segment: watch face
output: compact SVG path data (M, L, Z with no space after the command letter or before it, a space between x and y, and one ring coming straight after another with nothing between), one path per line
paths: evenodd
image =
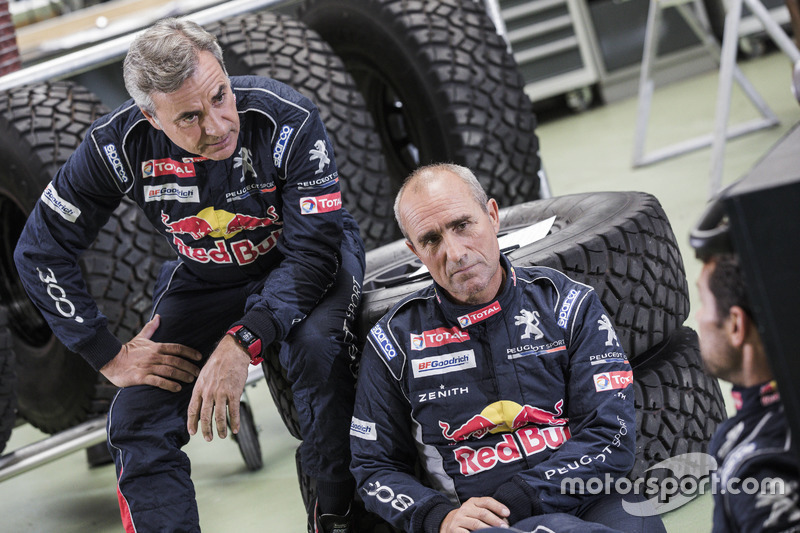
M250 331L243 327L237 333L242 342L247 345L251 344L255 341L255 337Z

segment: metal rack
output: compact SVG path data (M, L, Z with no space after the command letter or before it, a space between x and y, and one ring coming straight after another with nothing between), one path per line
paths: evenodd
M537 101L561 94L570 94L571 107L580 107L590 104L591 92L586 90L598 81L598 72L592 50L593 44L587 28L587 16L585 5L579 0L499 0L500 12L506 28L506 35L526 84L525 91L532 101Z

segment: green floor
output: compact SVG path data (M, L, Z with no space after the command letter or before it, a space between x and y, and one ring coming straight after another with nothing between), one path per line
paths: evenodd
M700 268L688 247L688 232L704 207L709 191L710 149L705 149L635 170L631 166L637 100L633 98L573 115L545 118L538 130L545 165L553 195L606 190L639 190L654 194L663 204L683 251L692 303L698 301L694 284ZM265 467L254 474L247 471L236 444L230 440L207 443L196 436L186 449L192 460L203 529L209 532L254 532L303 533L305 519L295 473L294 454L297 444L282 425L264 383L247 388L259 427ZM97 533L121 531L112 466L89 469L82 451L0 483L0 532ZM787 129L800 120L800 107L790 94L790 63L783 54L775 53L739 64L761 94L783 122L778 128L756 132L728 143L725 161L725 184L745 173ZM717 79L716 72L711 72L656 90L648 135L648 151L712 131ZM703 496L664 517L669 532L710 531L711 496ZM27 425L15 429L6 452L44 437ZM741 94L734 92L731 117L734 123L757 115ZM686 325L696 326L691 315Z

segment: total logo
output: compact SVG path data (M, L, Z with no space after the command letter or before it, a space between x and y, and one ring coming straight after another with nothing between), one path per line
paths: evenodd
M451 328L438 328L433 330L425 331L420 334L410 333L411 351L420 351L430 347L436 347L452 343L460 343L469 340L470 338L468 333L456 327Z
M150 160L142 162L142 173L144 179L166 175L174 175L180 177L196 177L194 164L191 162L180 162L167 158L161 159Z
M464 328L488 318L501 311L501 307L498 301L496 301L491 304L483 308L468 314L458 317L458 321L461 327Z
M314 197L304 197L300 199L300 209L301 215L307 215L325 213L340 210L342 206L341 193L337 192L331 194Z
M623 389L633 383L633 375L632 371L616 371L614 372L607 372L593 375L593 378L595 386L597 392L619 389Z
M244 230L250 230L270 226L274 224L281 224L275 206L268 207L265 217L259 217L243 214L233 213L220 209L216 209L212 206L201 210L198 214L171 221L169 215L162 211L161 217L168 233L177 234L188 234L194 239L200 239L206 236L229 239Z

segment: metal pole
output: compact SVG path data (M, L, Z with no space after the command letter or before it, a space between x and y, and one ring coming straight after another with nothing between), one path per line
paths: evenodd
M4 455L0 457L0 482L42 465L56 460L74 452L104 441L106 437L106 417L101 417L84 423Z
M0 92L24 85L62 78L87 71L102 65L111 63L124 57L131 43L144 29L91 47L31 66L19 71L0 77ZM183 17L201 25L286 2L288 0L235 0L187 15Z

